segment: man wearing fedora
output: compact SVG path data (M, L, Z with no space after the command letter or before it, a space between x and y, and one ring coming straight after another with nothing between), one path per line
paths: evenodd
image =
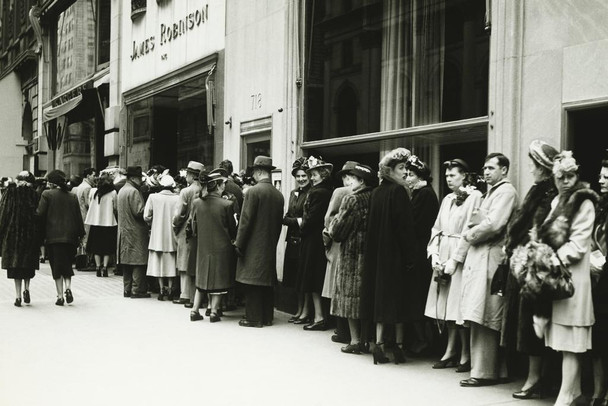
M283 195L271 184L271 171L275 168L270 157L258 156L254 159L253 168L253 177L257 183L248 190L244 198L239 227L235 243L235 248L238 256L236 277L236 281L244 285L246 308L245 318L238 323L241 327L257 327L268 326L272 324L274 308L274 286L277 280L276 271L276 248L281 231L284 201Z
M132 166L127 168L127 180L124 186L120 189L117 199L118 224L117 253L117 263L121 265L123 271L124 297L141 298L149 297L145 281L146 269L148 258L148 227L143 218L145 203L140 191L142 183L142 170L140 166Z
M191 265L189 268L189 259L193 244L191 240L186 238L186 229L185 225L191 211L193 199L201 192L202 188L199 178L200 173L204 170L204 166L201 162L190 161L186 169L186 179L188 186L180 191L180 202L178 211L173 219L173 225L177 238L177 257L176 262L178 274L179 274L181 291L179 299L172 300L176 304L187 304L192 303L194 296L194 288L193 279L196 272Z

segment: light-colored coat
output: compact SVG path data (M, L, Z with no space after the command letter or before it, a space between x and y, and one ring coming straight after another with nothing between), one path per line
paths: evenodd
M149 196L145 206L143 218L151 227L150 237L148 249L152 251L163 252L175 252L177 249L176 236L173 230L173 218L178 207L180 200L179 195L167 190L163 190Z
M173 219L174 230L176 230L177 244L177 270L184 272L188 271L189 258L190 253L194 246L191 241L186 239L186 222L191 212L193 204L194 198L198 195L202 188L200 182L195 181L187 187L181 190L179 195L180 199L180 203L178 206L177 212Z
M95 194L98 188L94 188L90 190L89 199L89 209L86 215L85 224L94 226L111 227L116 226L117 224L115 213L117 209L117 194L114 190L102 196L101 199L96 199Z
M502 248L506 234L506 227L512 214L518 205L518 193L508 180L503 180L488 190L478 210L477 216L480 220L466 232L465 238L471 244L463 268L461 302L461 320L456 320L460 325L465 321L474 322L496 331L500 331L502 322L503 304L503 298L499 296L490 294L491 281L498 266L504 256Z
M86 179L77 187L76 187L74 191L77 197L81 214L83 222L86 218L89 207L90 197L92 186Z
M456 261L458 265L449 285L439 285L439 295L437 291L437 283L434 279L439 275L435 270L431 276L431 282L428 293L425 311L425 316L442 320L456 321L461 319L460 309L461 293L462 269L470 244L462 236L468 229L468 225L473 210L480 205L482 194L475 189L459 207L456 203L456 193L450 193L443 200L436 221L432 229L432 235L427 250L428 256L438 255L440 263L444 264L451 259Z
M144 201L141 193L132 182L127 181L123 187L119 191L117 200L118 214L118 233L117 256L117 263L128 265L146 265L148 260L148 225L143 221Z

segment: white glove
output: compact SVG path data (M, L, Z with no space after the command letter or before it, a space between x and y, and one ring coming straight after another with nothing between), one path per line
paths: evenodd
M444 273L448 275L452 275L455 273L457 266L458 265L456 261L452 259L449 259L446 264L445 268L444 269Z

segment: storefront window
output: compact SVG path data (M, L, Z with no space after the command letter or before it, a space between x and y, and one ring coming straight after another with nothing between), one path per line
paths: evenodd
M485 0L392 0L327 2L318 0L307 0L306 95L306 118L305 141L311 141L428 125L487 115L489 46L489 36L484 30Z

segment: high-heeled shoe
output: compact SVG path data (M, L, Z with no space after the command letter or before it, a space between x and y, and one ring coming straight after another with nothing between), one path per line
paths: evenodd
M16 298L14 304L14 306L19 307L21 307L21 303L22 299L20 298Z
M102 267L101 272L102 272L102 276L104 277L108 277L108 271L106 267Z
M28 291L27 289L23 291L23 299L24 303L29 304L31 300L30 295L29 289Z
M288 323L293 323L300 318L298 317L300 316L292 316L292 317L288 319Z
M342 353L355 354L361 354L361 348L360 343L357 343L353 344L349 344L343 347L341 347L341 351Z
M70 289L66 289L65 293L66 301L69 304L73 302L74 300L74 298L71 290Z
M464 363L459 363L455 371L455 372L460 373L468 372L471 371L471 362L470 360Z
M195 311L191 311L190 314L190 319L192 322L202 320L204 320L204 318L199 312Z
M523 389L519 391L512 394L512 397L516 399L528 399L537 398L542 399L542 386L540 380L525 390Z
M385 355L383 348L382 348L384 344L382 343L377 343L374 347L372 351L374 365L380 364L384 364L389 362L389 358Z
M312 320L310 317L307 317L303 318L299 318L293 322L294 325L309 324L313 321Z
M394 363L397 365L401 363L405 363L406 362L405 355L403 347L403 344L402 344L397 343L393 350L394 359Z
M64 299L62 297L58 297L55 303L55 305L59 306L63 306L64 304Z
M458 360L456 356L454 356L443 360L441 360L433 364L432 368L435 369L443 369L456 367L460 364L458 364Z
M97 277L101 277L102 275L102 269L99 265L99 267L97 267L96 271L96 275Z

